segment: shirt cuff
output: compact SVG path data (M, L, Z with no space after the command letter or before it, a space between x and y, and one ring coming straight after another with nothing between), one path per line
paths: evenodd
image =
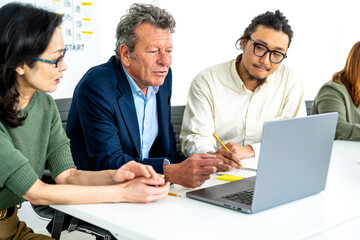
M36 181L38 178L37 174L34 171L30 165L30 164L26 163L10 176L8 180L6 181L5 185L19 197L22 197L32 186Z
M254 143L249 145L253 148L255 156L256 157L258 157L260 152L261 143Z
M156 172L160 174L162 174L165 172L163 171L164 161L165 159L169 160L171 162L169 159L165 158L145 158L142 163L147 165L151 165Z

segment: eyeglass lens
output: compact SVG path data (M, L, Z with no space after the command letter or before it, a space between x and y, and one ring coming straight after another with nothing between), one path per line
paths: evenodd
M268 52L270 52L270 60L275 63L278 63L282 61L284 57L281 53L275 51L271 51L264 46L259 44L255 44L254 47L254 54L260 57L264 56Z
M64 51L62 55L62 56L59 57L56 61L55 66L57 67L61 66L62 63L65 56L66 50L65 48Z

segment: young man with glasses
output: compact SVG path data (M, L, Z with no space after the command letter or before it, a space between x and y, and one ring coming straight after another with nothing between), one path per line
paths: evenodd
M191 84L180 137L182 144L182 151L188 156L198 153L208 152L216 155L225 163L218 167L218 171L226 171L239 166L241 159L253 157L259 153L264 122L278 119L291 118L297 116L303 108L303 99L304 89L300 78L288 67L281 63L287 56L287 51L291 41L293 33L287 19L278 9L275 13L267 12L254 18L251 23L245 30L243 36L236 42L243 51L236 59L206 69L197 75ZM214 137L213 132L227 145L228 151L223 147L216 148L219 145Z

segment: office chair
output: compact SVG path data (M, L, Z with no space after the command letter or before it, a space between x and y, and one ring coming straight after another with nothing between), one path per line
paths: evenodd
M66 129L66 125L69 111L71 103L72 98L67 98L63 99L59 99L55 100L57 106L59 111L62 123L63 128ZM52 219L55 213L55 210L51 208L47 205L37 205L31 204L32 207L36 215L41 219L49 221ZM45 167L42 178L41 180L46 183L55 184L55 183L51 178L51 174L46 165Z
M35 205L31 204L34 211L37 216L41 219L49 221L53 219L52 232L52 236L56 239L60 239L62 229L60 229L66 215L60 214L52 208L47 205ZM78 219L74 217L67 216L70 222L68 229L69 232L74 231L79 231L93 235L96 237L96 240L109 240L116 239L110 232L101 228ZM63 128L66 129L67 120L69 111L71 104L72 98L65 98L63 99L56 99L55 101L59 111L62 123ZM50 170L45 167L42 179L42 181L49 183L55 183L51 178ZM55 217L58 215L62 216L59 218Z
M312 107L314 101L312 100L305 100L306 110L308 116L311 115Z
M181 129L183 118L184 111L185 109L185 105L182 105L178 106L172 106L171 109L171 120L173 124L174 129L176 136L176 151L179 153L180 157L180 161L184 160L186 158L184 154L181 151L181 145L179 137Z
M68 114L70 109L72 98L65 98L61 99L56 99L55 101L59 111L61 120L62 121L62 125L65 130L66 128L67 121L68 117Z

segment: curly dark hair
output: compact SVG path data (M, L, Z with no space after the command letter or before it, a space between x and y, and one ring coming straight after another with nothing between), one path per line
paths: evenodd
M242 36L237 40L235 45L237 46L239 45L241 40L244 39L250 38L251 34L253 34L256 30L259 25L261 25L268 28L273 29L277 31L281 31L288 35L289 39L289 43L288 46L289 48L294 33L293 32L290 25L289 26L288 21L286 18L283 14L283 13L276 9L275 13L268 11L266 13L258 15L252 20L250 24L245 30Z

